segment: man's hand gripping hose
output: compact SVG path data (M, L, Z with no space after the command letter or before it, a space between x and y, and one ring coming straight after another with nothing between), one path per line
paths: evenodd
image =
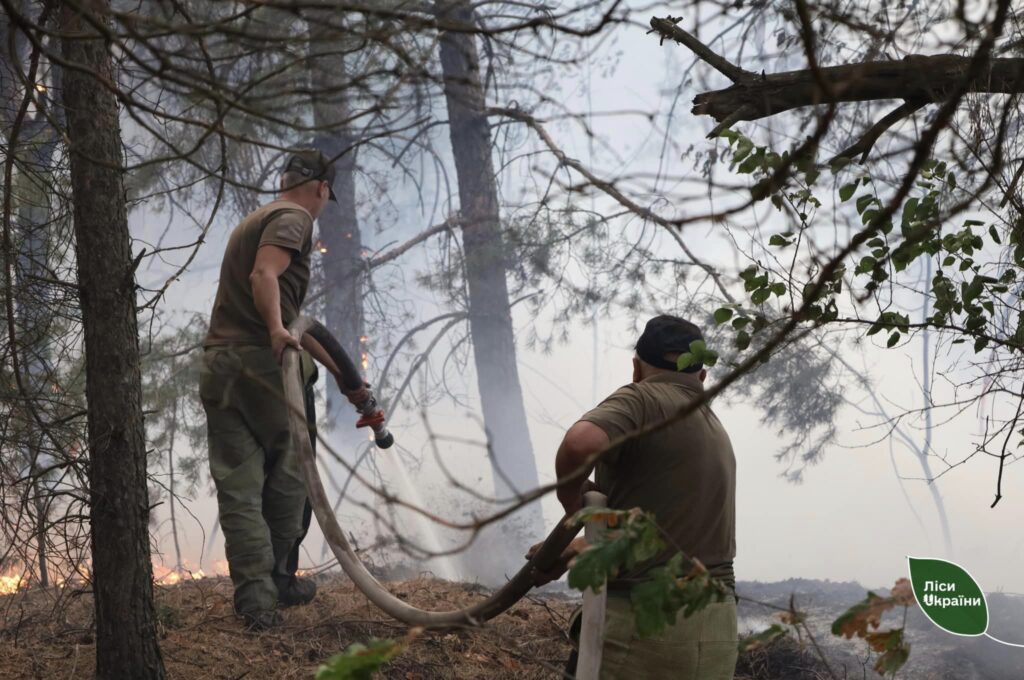
M353 403L360 415L355 427L370 427L373 432L376 445L383 450L393 446L394 438L387 428L385 422L385 414L378 404L368 384L364 382L363 378L348 354L332 334L320 322L307 318L302 319L309 324L306 331L326 350L339 368L341 386L350 395L359 395Z

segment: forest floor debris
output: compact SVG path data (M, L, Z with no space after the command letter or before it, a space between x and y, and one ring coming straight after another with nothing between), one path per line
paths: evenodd
M356 590L347 578L335 572L316 576L319 592L312 605L284 610L286 625L269 633L247 633L231 611L231 583L226 577L209 577L157 587L156 610L160 643L170 680L312 679L319 664L354 643L376 638L404 638L409 628L387 617ZM378 677L404 680L560 678L570 647L564 631L579 597L553 588L526 599L482 628L427 631L416 637L408 649L385 667ZM95 646L92 605L90 593L69 588L25 591L0 597L0 679L93 678ZM784 601L790 592L804 592L815 602L809 609L819 639L841 677L877 677L855 643L839 640L827 634L827 622L855 601L854 594L864 592L860 585L802 581L771 584L741 583L756 599ZM1007 668L982 668L978 656L958 647L964 643L915 624L910 662L900 676L908 680L950 678L999 678ZM736 680L813 680L829 677L810 647L789 639L740 657ZM479 600L487 590L478 585L418 578L390 582L391 592L417 606L437 610L458 608ZM745 602L739 607L742 620L759 625L770 622L763 609ZM985 649L987 659L997 650Z

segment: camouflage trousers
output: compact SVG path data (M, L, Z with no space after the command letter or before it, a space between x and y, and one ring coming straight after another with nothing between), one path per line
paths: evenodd
M208 347L204 352L200 374L200 395L207 415L209 467L217 492L221 526L225 540L225 554L234 588L234 606L238 614L276 608L278 591L274 581L289 578L289 557L304 534L303 513L307 495L296 452L292 448L287 408L283 401L283 374L269 347L255 346Z
M610 592L607 599L606 617L600 676L601 680L657 680L668 678L675 680L733 680L738 654L737 623L735 598L713 604L687 618L679 613L675 624L653 638L642 639L636 634L634 613L628 594Z

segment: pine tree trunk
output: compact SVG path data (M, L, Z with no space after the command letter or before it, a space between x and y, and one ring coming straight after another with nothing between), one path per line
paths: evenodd
M315 125L321 130L313 144L330 158L337 157L334 187L337 203L330 201L318 220L323 272L325 323L355 363L359 366L364 352L363 279L362 243L356 208L355 181L355 158L351 128L345 123L350 111L346 98L350 93L339 86L345 81L346 67L343 55L339 53L340 36L335 32L327 33L322 26L310 23L310 79L315 99L313 108ZM342 423L349 405L334 380L327 380L327 419Z
M24 384L34 403L31 407L45 412L49 387L47 372L52 315L48 300L50 285L46 284L51 216L48 189L54 185L48 172L55 147L55 135L42 115L38 114L33 118L25 121L15 153L21 157L25 167L33 168L40 176L22 171L15 183L15 195L19 203L17 213L18 253L15 269L18 350ZM31 478L31 508L35 530L36 556L39 585L44 588L49 586L47 559L47 528L52 494L42 470L48 467L44 435L32 431L37 427L33 417L26 412L23 421L29 429L25 440L27 445L23 453Z
M462 32L444 32L440 38L440 54L449 119L450 136L458 179L466 279L469 301L469 316L478 384L494 473L496 490L499 495L526 491L538 486L537 470L531 444L518 373L504 257L504 248L490 133L479 69L479 59L474 35ZM475 24L470 4L438 5L438 13L447 20L466 25ZM534 509L531 531L540 528L534 523L541 516Z
M183 570L183 564L176 515L176 505L177 501L175 485L174 448L178 423L178 400L176 396L172 402L172 414L168 442L168 500L171 528L175 553L175 572Z
M152 574L148 528L149 513L134 275L123 183L122 154L118 114L114 96L100 81L115 82L111 59L95 28L68 4L62 4L60 17L63 59L86 70L68 69L63 74L63 100L66 110L78 276L84 332L87 378L92 579L96 616L96 677L102 680L121 678L148 679L166 676L156 638ZM104 0L89 0L77 5L101 22L110 5Z

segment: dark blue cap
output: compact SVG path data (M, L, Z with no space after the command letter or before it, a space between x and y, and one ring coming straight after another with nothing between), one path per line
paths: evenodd
M649 320L635 347L637 354L641 360L654 367L674 371L678 370L676 363L665 358L665 355L686 353L690 350L690 342L703 339L702 331L696 325L679 317L668 315L659 315ZM683 372L693 373L702 369L704 364L696 363L687 367Z

